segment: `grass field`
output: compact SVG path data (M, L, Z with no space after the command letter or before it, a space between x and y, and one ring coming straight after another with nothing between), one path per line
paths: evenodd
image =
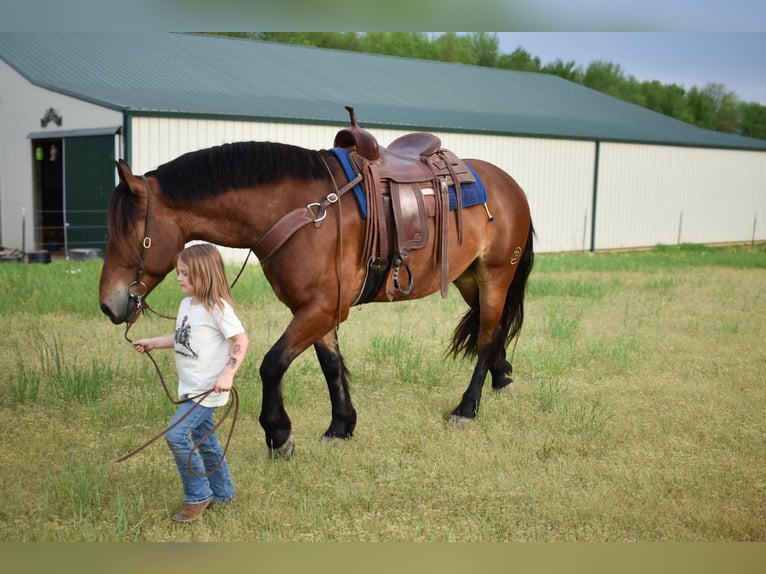
M257 266L248 268L233 292L251 341L251 352L235 383L241 396L240 414L228 456L238 495L230 506L214 508L193 524L179 525L169 519L181 503L180 481L163 440L123 463L113 462L161 430L173 412L149 361L135 352L123 338L124 328L112 325L98 310L99 261L0 265L0 373L0 464L5 470L0 493L0 541L765 541L766 533L766 246L719 248L686 245L637 253L538 255L528 288L525 324L514 355L514 393L493 393L487 384L478 419L460 429L447 422L467 384L473 365L444 358L448 337L465 307L455 291L444 301L437 295L417 302L357 307L340 329L340 345L352 374L352 398L359 414L354 439L332 447L319 442L331 415L326 386L312 351L292 364L283 385L297 447L292 461L271 461L257 418L260 407L259 362L289 320L289 313L278 303ZM154 308L173 314L181 294L169 280L148 298ZM146 315L133 327L131 337L170 332L172 322ZM164 374L174 388L172 353L155 352Z

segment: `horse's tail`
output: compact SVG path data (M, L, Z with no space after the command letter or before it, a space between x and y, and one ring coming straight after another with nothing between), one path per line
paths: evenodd
M507 293L504 307L498 328L499 332L495 339L495 344L506 348L519 333L523 324L524 316L524 300L527 281L532 269L534 260L533 242L534 230L531 223L527 242L513 279ZM447 354L456 357L460 355L467 357L474 357L478 355L478 341L480 322L479 298L477 297L458 324L453 334L452 340L447 350ZM494 348L493 355L501 350Z

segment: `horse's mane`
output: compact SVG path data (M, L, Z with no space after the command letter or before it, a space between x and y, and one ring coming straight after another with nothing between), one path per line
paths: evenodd
M225 144L187 153L160 166L145 175L155 177L159 183L163 196L173 205L188 204L226 192L267 183L288 177L303 180L327 178L329 175L319 152L291 145L268 142L250 142L226 143ZM125 236L135 221L136 213L134 198L127 185L121 182L112 195L108 211L109 225L117 236Z
M227 191L264 184L287 177L306 180L328 178L328 173L318 152L291 145L267 142L236 142L187 153L161 166L148 174L157 178L165 198L172 204L184 204L211 197Z
M121 181L112 194L107 211L108 226L110 238L123 238L128 236L135 221L137 216L136 204L133 194L127 184Z

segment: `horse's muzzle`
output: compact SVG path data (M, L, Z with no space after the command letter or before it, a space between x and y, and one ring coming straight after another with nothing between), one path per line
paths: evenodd
M123 321L120 318L116 317L112 310L106 303L102 302L100 305L101 311L110 319L113 324L119 324Z
M128 298L124 307L121 312L115 312L111 306L103 300L100 305L101 310L110 320L115 325L124 323L134 319L138 311L138 307L132 298Z

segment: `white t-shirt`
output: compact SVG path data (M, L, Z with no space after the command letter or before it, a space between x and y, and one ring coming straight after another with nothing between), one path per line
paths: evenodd
M202 304L191 304L192 298L188 297L181 301L177 315L174 339L174 350L179 381L178 386L179 400L203 393L211 388L219 374L223 371L230 352L230 338L245 331L231 306L225 302L223 312L217 304L210 313ZM215 407L225 405L229 398L229 392L209 394L200 404L207 407Z

